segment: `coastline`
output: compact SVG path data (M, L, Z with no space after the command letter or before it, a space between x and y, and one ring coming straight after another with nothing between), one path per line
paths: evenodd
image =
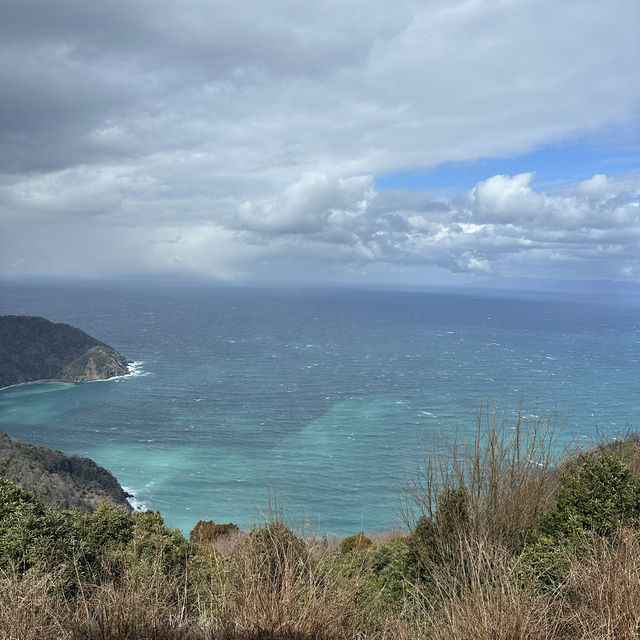
M121 485L123 489L127 495L127 501L131 507L133 511L145 511L149 509L147 505L143 502L137 500L135 493L130 487Z
M104 382L123 379L137 376L138 375L145 375L141 368L143 361L127 361L127 365L128 373L123 375L118 375L96 380L78 381L74 381L55 378L49 379L41 379L9 385L0 388L0 391L13 388L39 384L60 383L64 383L72 385L83 384L88 384L98 382Z

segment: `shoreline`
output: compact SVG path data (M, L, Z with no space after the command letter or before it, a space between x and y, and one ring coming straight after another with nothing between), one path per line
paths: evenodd
M150 509L145 503L137 499L135 493L131 487L125 486L120 485L127 495L128 496L126 499L129 504L134 512L146 511Z
M52 378L54 379L41 379L8 385L4 387L0 387L0 391L13 388L38 384L65 383L73 385L82 384L87 384L97 382L103 382L128 378L133 377L140 374L143 361L128 361L127 366L128 372L125 374L112 376L108 378L104 378L95 380L76 381Z

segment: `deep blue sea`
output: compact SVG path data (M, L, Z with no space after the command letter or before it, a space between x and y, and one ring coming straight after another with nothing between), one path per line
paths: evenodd
M640 299L631 297L491 292L439 292L341 288L232 287L201 284L101 282L0 283L0 313L39 315L76 326L115 347L138 364L136 376L89 384L52 383L26 385L0 390L0 430L22 439L90 457L111 470L143 506L161 512L167 523L188 532L198 520L232 521L246 527L262 518L271 495L298 524L309 520L314 532L340 535L397 527L402 477L439 432L447 439L457 428L473 431L479 402L497 403L503 411L514 411L523 398L526 412L557 413L566 424L566 438L592 439L598 431L609 437L640 428Z

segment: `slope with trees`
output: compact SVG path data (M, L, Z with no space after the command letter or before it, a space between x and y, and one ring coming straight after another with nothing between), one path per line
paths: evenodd
M75 507L81 511L92 512L103 502L131 511L131 507L127 501L128 494L121 487L112 473L96 464L93 460L75 455L69 456L44 446L29 444L0 432L0 474L10 481L21 485L38 496L42 502L62 508Z
M0 317L0 388L16 384L44 380L56 380L82 382L104 379L128 374L127 359L113 348L94 338L79 329L63 323L54 323L41 317L9 315Z

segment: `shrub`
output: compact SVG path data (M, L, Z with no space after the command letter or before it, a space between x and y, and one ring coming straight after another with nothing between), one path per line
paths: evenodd
M615 453L600 454L593 452L582 456L576 461L570 464L561 478L561 488L555 493L556 508L541 519L537 529L541 532L553 537L569 537L587 531L606 536L611 536L622 526L637 526L640 520L640 481Z
M437 496L435 512L431 516L421 515L409 537L408 544L413 557L425 567L452 563L457 554L460 538L468 533L471 516L470 511L469 497L467 491L463 489L449 489Z
M183 569L186 563L187 551L187 544L180 530L168 528L159 512L145 511L147 512L134 512L131 517L133 521L132 536L127 548L133 553L134 557L152 564L156 561L160 560L160 565L165 573Z
M241 531L234 523L217 524L212 521L206 521L200 520L190 533L190 541L193 543L204 543L213 542L222 537L232 535Z
M372 546L373 543L362 531L357 534L347 537L341 543L339 547L340 552L344 554L356 551L362 551Z
M18 566L25 570L35 565L44 564L51 567L58 563L69 561L75 556L83 553L86 549L82 532L82 521L78 511L56 509L43 506L34 495L0 477L0 566Z
M87 517L85 523L87 540L93 547L112 547L116 545L127 544L133 539L134 520L132 516L123 509L119 508L103 503L94 513Z
M479 410L475 435L470 443L458 436L451 446L440 445L429 455L425 455L416 472L405 479L405 521L414 531L413 539L418 554L426 565L450 555L449 547L457 545L459 537L486 540L516 553L522 548L527 534L547 507L552 488L548 472L554 460L556 433L554 417L543 419L536 414L525 421L520 408L512 425L506 418L500 421L495 410ZM416 510L421 517L415 520Z
M397 538L379 546L371 551L369 560L370 574L363 586L362 593L369 599L376 599L378 604L384 610L399 612L404 606L408 591L415 580L418 568L408 538Z
M560 479L560 487L555 494L556 506L542 517L530 536L521 559L523 573L537 575L544 588L555 588L560 584L569 569L572 559L576 554L587 557L600 538L612 539L621 527L638 527L640 523L640 481L616 453L595 451L581 456L567 466Z
M32 493L25 491L22 487L11 482L2 476L0 476L0 525L9 517L12 517L17 511L28 510L37 510L40 514L43 510L39 501Z

